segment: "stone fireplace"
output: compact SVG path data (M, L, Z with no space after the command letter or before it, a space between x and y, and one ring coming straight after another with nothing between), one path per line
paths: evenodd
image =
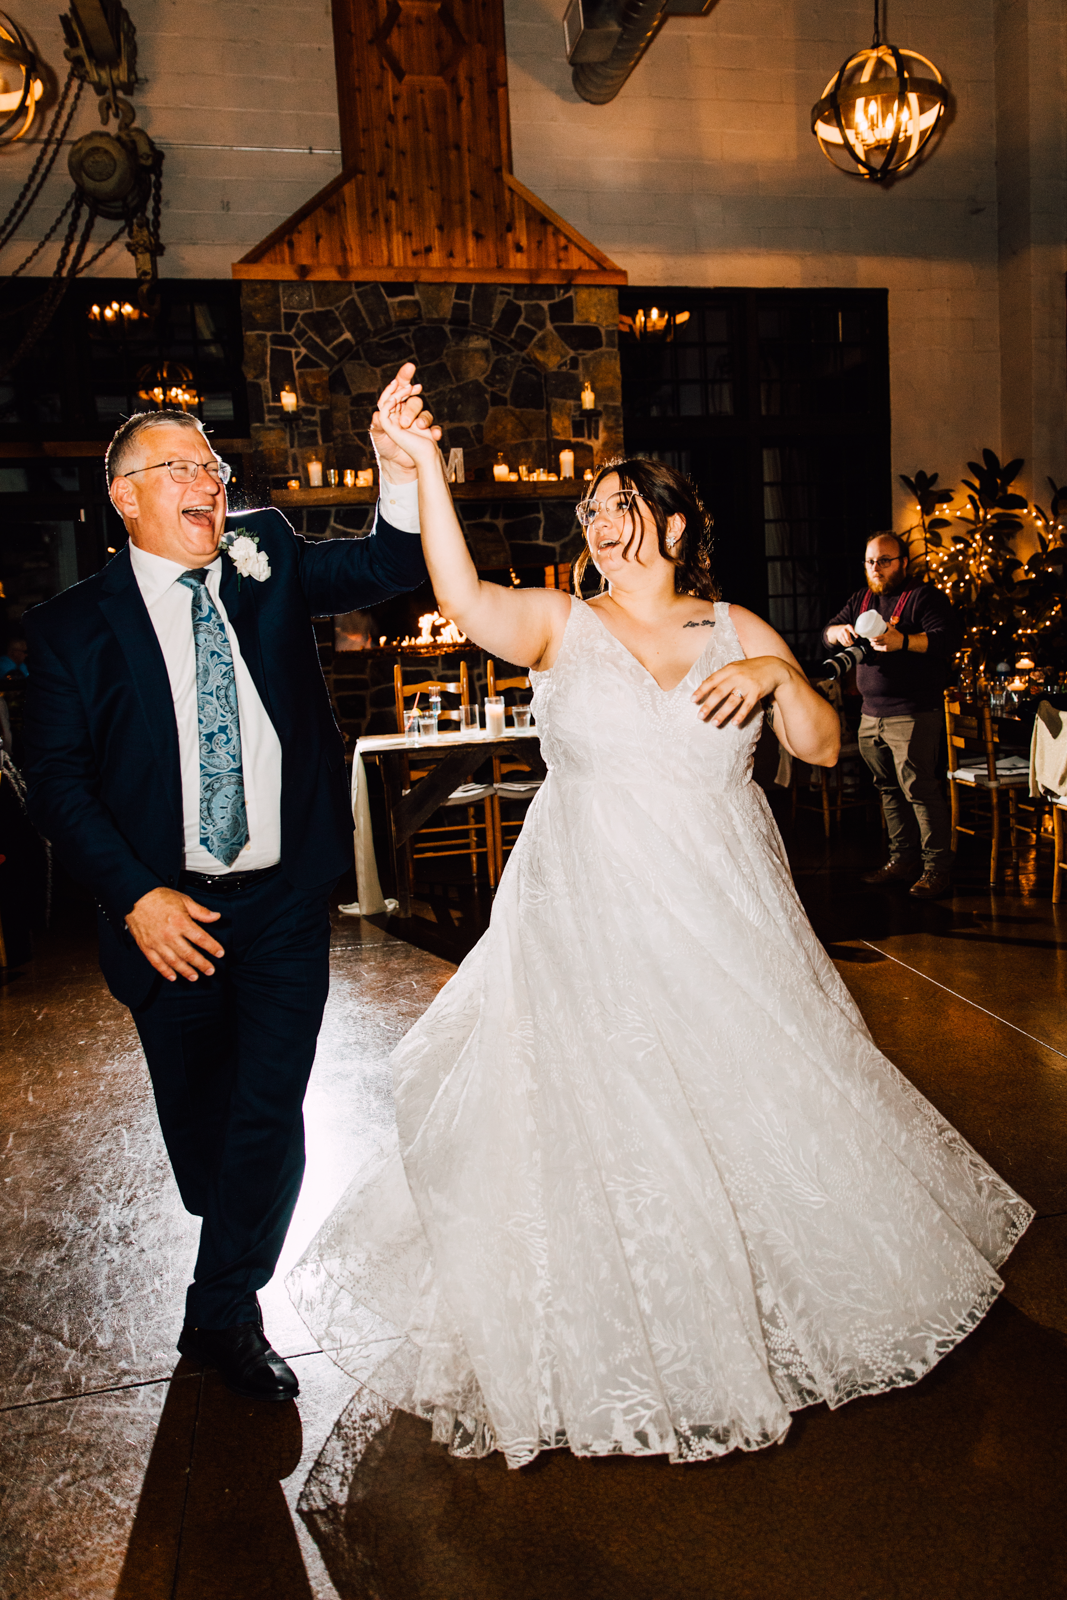
M618 290L606 285L273 282L260 279L241 283L249 405L257 478L279 492L294 475L307 482L303 466L312 455L340 471L372 465L367 429L376 396L403 361L414 360L429 403L444 430L444 448L462 447L467 481L490 484L498 453L512 466L559 472L559 450L573 450L576 476L622 449L622 412L617 338ZM572 502L538 497L537 484L505 486L498 499L466 500L458 484L455 498L475 560L482 569L534 568L571 560L576 548ZM372 504L305 510L286 508L300 531L319 536L360 534L370 526ZM284 415L278 397L287 384L296 391L300 406L292 423ZM582 412L580 396L587 383L596 397L594 412ZM598 438L585 438L591 414Z
M304 464L312 455L339 471L372 465L368 427L376 395L404 360L415 361L431 407L444 430L444 447L462 447L467 480L490 498L464 499L464 485L455 486L456 505L475 563L491 579L543 584L545 569L572 562L581 546L572 499L539 494L537 482L490 487L494 460L502 453L512 468L559 470L559 450L574 450L577 493L583 471L622 450L622 418L617 332L617 289L607 285L332 283L259 280L241 283L254 478L277 493L296 475L306 482ZM407 676L455 676L458 652L336 651L332 624L318 623L320 654L338 718L351 746L363 733L393 731L393 665L402 658ZM284 506L297 531L311 537L353 537L371 531L375 497L362 504ZM417 633L417 617L434 606L428 588L375 609L371 633L394 638ZM589 426L579 398L587 382L594 392L596 439L579 436ZM294 420L287 419L277 398L287 384L295 388L300 404ZM484 693L484 664L480 651L465 652L475 688Z

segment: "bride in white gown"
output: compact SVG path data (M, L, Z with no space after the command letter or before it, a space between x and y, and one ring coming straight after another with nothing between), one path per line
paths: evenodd
M795 1410L914 1383L975 1326L1003 1286L995 1272L1034 1214L881 1053L803 913L768 805L750 776L762 701L771 701L777 737L803 759L830 765L837 757L837 718L805 681L783 641L753 614L709 598L700 506L682 478L655 462L630 462L593 480L586 538L608 590L588 603L556 591L509 590L479 581L456 521L432 427L404 434L395 419L411 368L382 395L380 422L418 465L424 547L440 608L486 650L532 669L534 711L548 772L502 878L487 933L394 1053L397 1137L355 1181L289 1279L298 1309L337 1362L387 1401L433 1420L434 1436L465 1455L500 1449L513 1467L559 1445L581 1455L662 1453L683 1462L780 1441Z

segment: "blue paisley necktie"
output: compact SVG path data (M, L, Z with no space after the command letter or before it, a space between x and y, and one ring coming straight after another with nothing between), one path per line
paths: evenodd
M207 568L187 570L178 581L192 591L192 619L195 653L200 766L200 843L218 860L230 867L249 839L242 769L241 737L235 674L231 649L223 621L206 587Z

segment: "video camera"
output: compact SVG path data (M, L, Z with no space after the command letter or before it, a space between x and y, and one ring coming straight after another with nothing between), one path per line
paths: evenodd
M834 653L821 664L820 674L823 679L840 680L854 667L871 658L870 641L880 637L887 631L887 624L879 612L872 609L861 614L854 625L856 633L860 635L861 641Z

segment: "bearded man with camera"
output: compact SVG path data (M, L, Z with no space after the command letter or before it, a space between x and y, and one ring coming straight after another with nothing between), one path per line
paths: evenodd
M950 602L934 585L911 580L907 542L891 531L871 535L865 552L866 589L857 590L823 631L824 644L844 649L865 645L856 667L856 682L863 701L858 743L879 794L888 831L889 859L862 880L874 886L905 882L916 899L938 899L951 891L951 823L937 768L943 715L943 696L961 634Z

